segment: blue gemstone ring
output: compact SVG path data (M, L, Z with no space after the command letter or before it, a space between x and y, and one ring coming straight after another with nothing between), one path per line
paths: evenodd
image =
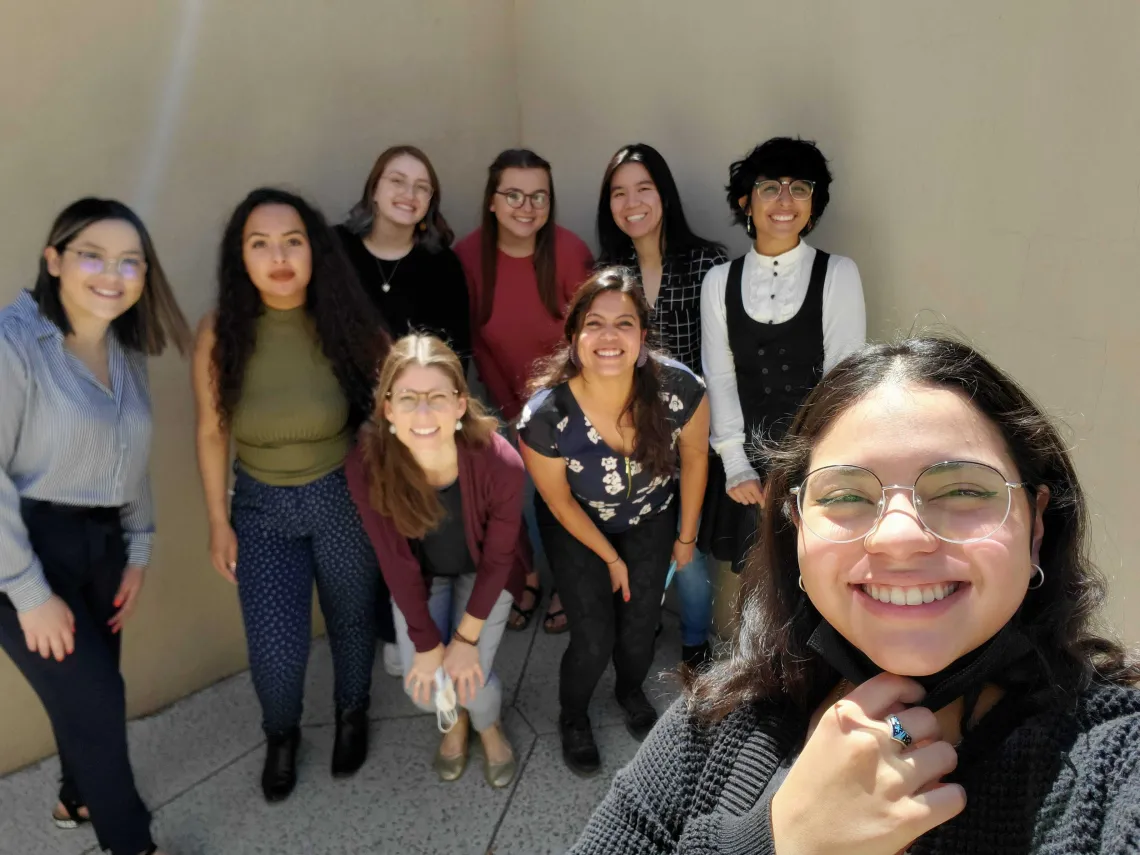
M891 739L899 743L904 747L909 747L913 741L911 736L908 732L902 725L897 715L891 714L886 717L885 721L891 728Z

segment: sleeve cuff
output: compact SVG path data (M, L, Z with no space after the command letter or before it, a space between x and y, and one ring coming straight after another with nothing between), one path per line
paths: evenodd
M151 558L154 533L131 533L127 534L128 544L128 566L148 567Z
M43 605L52 597L53 592L44 575L41 564L36 560L18 577L19 581L10 584L3 592L11 601L17 612L26 612Z
M748 480L760 480L760 477L750 462L742 444L735 443L718 450L726 474L726 488L730 489Z

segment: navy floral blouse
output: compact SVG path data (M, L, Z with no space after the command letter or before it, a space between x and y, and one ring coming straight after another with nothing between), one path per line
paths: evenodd
M616 452L603 440L580 407L566 383L537 393L524 407L517 426L521 437L528 447L546 457L563 459L567 467L567 479L574 496L601 530L613 533L624 531L648 517L669 507L674 498L674 478L654 475L630 458ZM661 397L666 402L674 449L681 431L698 407L705 394L703 381L682 364L671 359L657 358L662 386Z

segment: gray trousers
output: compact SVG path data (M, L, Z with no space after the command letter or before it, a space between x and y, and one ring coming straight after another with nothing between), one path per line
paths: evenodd
M497 676L492 670L494 658L503 635L513 599L510 593L504 589L490 613L479 636L478 645L480 664L486 679L484 685L464 708L468 711L474 730L482 732L500 721L502 701L502 686ZM436 576L432 579L428 603L429 611L445 644L450 640L453 630L458 627L474 588L475 574L465 574L457 577ZM415 652L414 645L408 634L406 619L393 600L393 615L404 677L410 672ZM433 704L416 704L419 708L427 712L435 712ZM411 692L405 687L405 691L411 696Z

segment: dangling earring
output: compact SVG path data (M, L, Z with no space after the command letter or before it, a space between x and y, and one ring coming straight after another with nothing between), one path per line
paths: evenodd
M747 214L746 233L752 236L752 218L750 212Z
M420 231L426 231L427 227L427 225L426 221L421 221L418 227Z
M393 423L389 423L388 429L390 433L394 435L398 432L396 427Z
M455 431L458 432L462 430L463 426L462 420L457 420L456 424L455 425Z
M1032 584L1033 579L1027 588L1030 590L1035 590L1041 588L1045 581L1045 575L1043 569L1038 564L1031 564L1031 566L1035 571L1035 578L1038 578L1037 584Z
M648 358L648 351L643 343L640 349L636 364L637 368L643 368L647 364Z
M806 593L806 590L804 586L802 573L800 574L798 580L798 586L800 590Z

